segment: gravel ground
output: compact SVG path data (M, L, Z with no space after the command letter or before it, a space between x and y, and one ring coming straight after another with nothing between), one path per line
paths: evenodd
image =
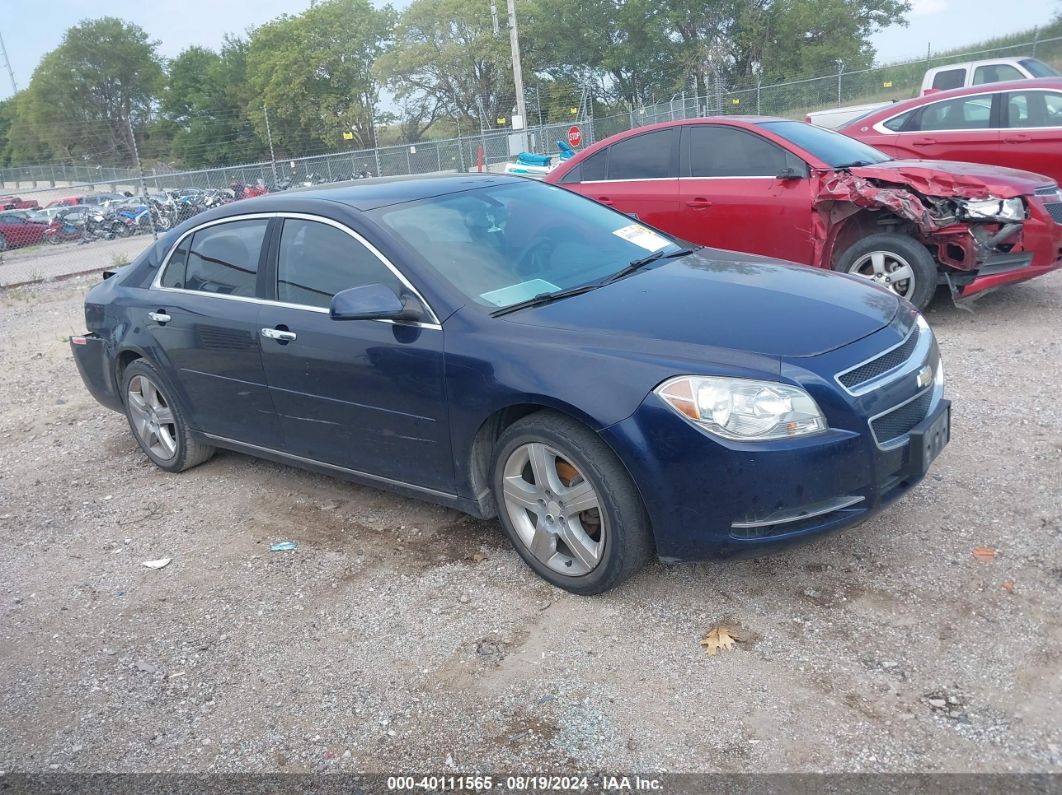
M175 477L148 465L121 417L96 405L82 387L63 337L82 330L81 300L90 278L0 293L0 681L0 769L10 771L564 771L1062 771L1062 401L1062 272L982 298L971 314L939 302L928 316L941 339L954 413L953 441L920 487L882 516L861 526L758 561L654 566L602 598L578 598L551 588L531 575L492 522L226 452L200 468ZM711 658L697 641L720 620L742 629L746 640ZM271 541L298 540L295 553L270 553ZM167 568L149 571L142 561L172 557ZM999 550L994 560L972 556L980 545Z

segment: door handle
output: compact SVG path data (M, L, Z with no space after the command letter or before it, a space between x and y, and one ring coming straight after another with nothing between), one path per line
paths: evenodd
M172 320L171 316L161 309L156 312L149 312L148 315L149 319L160 324L164 324Z
M1007 136L1003 138L1003 142L1008 143L1023 143L1028 142L1032 139L1027 135L1019 134L1017 135Z
M686 202L686 205L691 208L697 210L701 210L706 209L712 205L712 202L702 197L696 197Z
M608 206L614 206L614 202L610 198L606 196L600 196L602 197L597 197L597 201L602 204Z
M933 138L924 138L913 141L913 146L924 146L935 145L937 144L937 140Z
M261 328L261 336L267 338L276 340L280 342L284 343L296 340L298 334L285 329Z

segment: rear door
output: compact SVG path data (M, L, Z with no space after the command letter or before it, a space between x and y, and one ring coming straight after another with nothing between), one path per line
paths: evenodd
M923 106L906 121L900 134L904 145L923 159L937 159L994 164L1000 150L999 92L979 94L938 101Z
M1062 92L1042 90L1011 91L1004 96L1003 126L998 164L1044 174L1057 181L1062 181Z
M680 222L674 233L687 240L709 246L765 255L806 264L812 261L811 198L807 166L802 159L756 133L731 126L711 124L691 124L683 127L681 175L679 182ZM788 169L790 178L779 177Z
M154 338L170 366L164 371L175 378L195 428L207 433L272 449L281 443L276 414L266 385L259 343L259 265L264 260L269 219L260 217L209 223L179 240L149 293L151 303L142 308L144 329Z
M454 479L444 385L443 331L438 323L401 324L377 320L334 321L327 310L336 291L380 282L400 294L414 290L370 243L342 224L323 218L303 216L284 218L272 286L277 302L264 305L260 318L262 355L269 387L280 418L285 450L292 454L390 480L453 493ZM268 335L283 331L283 339Z
M579 165L562 180L563 186L666 231L674 232L678 224L678 128L674 127L643 133L626 138L595 154Z

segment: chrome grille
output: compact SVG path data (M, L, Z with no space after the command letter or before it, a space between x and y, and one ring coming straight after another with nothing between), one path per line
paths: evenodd
M908 336L901 344L878 357L838 376L840 383L849 390L854 389L865 383L881 376L906 362L918 344L919 330L917 325L912 328Z
M871 421L871 426L877 445L885 446L908 433L927 417L932 402L934 388L930 386L912 400L897 407L889 412L878 417Z

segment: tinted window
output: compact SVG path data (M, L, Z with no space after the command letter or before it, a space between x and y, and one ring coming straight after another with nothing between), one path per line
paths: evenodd
M869 146L837 132L802 122L792 121L780 121L776 122L764 122L760 126L789 141L834 168L856 165L868 165L883 162L890 159L887 155Z
M674 132L673 128L635 136L619 142L609 147L608 168L608 179L615 180L643 179L677 177L677 173L672 172L672 143Z
M776 176L787 167L786 152L769 141L742 130L720 126L692 125L687 128L689 139L690 175L694 177L757 176Z
M1008 127L1062 127L1062 94L1045 92L1039 92L1015 92L1007 95L1006 118Z
M1035 59L1024 59L1019 62L1029 73L1035 77L1045 77L1058 76L1058 72L1045 64Z
M160 281L162 287L183 288L185 281L187 256L192 237L188 236L182 240L172 254Z
M277 294L280 301L297 304L327 308L336 293L345 289L375 283L386 284L399 295L404 287L386 265L360 242L336 227L312 221L289 219L284 222L279 254Z
M921 131L981 129L988 129L990 125L992 95L983 95L974 97L966 97L934 103L923 108L918 127Z
M253 297L256 293L256 280L260 252L268 224L268 219L224 223L195 232L189 246L183 284L175 283L167 285L187 289L219 294Z
M884 122L883 125L886 129L897 132L904 131L910 129L907 122L912 121L917 112L914 110L899 115Z
M609 150L610 149L606 148L588 158L581 165L582 181L592 181L603 180L607 178L607 166Z
M956 69L939 72L933 78L932 88L942 90L946 90L961 87L963 87L966 73L965 69Z
M1013 80L1025 79L1025 75L1015 67L1009 64L998 64L977 67L974 72L973 85Z

